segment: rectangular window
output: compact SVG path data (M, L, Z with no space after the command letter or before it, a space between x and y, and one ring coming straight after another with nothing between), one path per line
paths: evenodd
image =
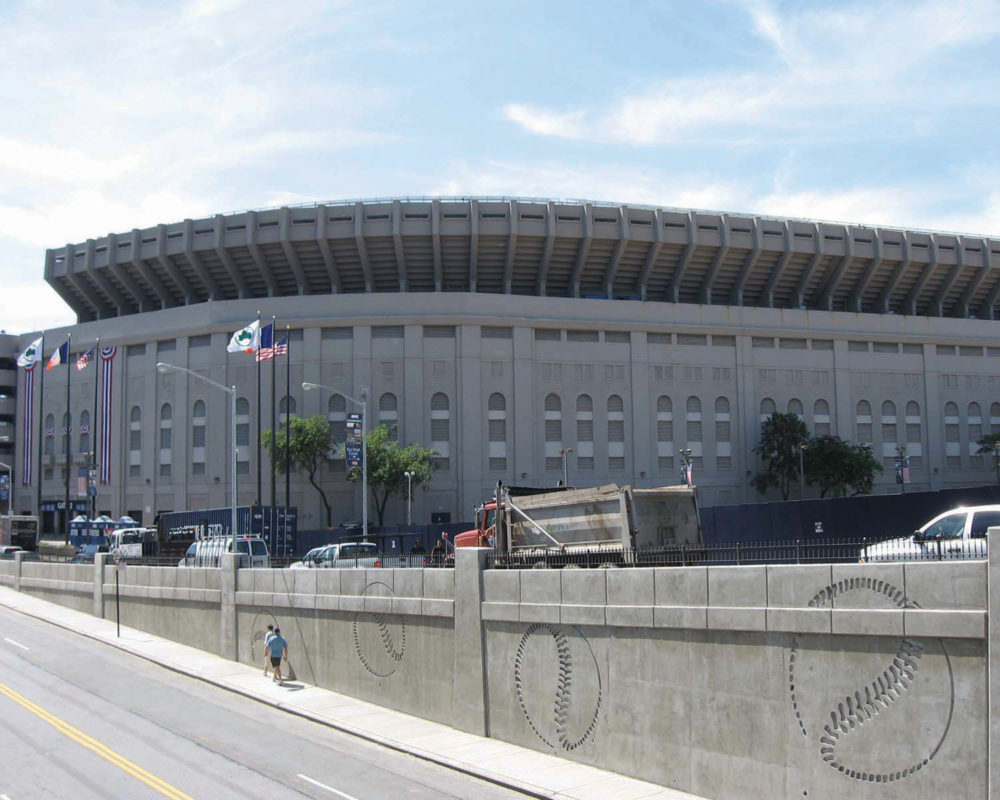
M145 343L141 344L129 345L127 348L127 356L138 356L145 355L146 349Z
M164 478L171 478L171 464L159 464L159 477Z
M372 338L376 339L397 338L403 338L404 334L404 327L400 325L394 326L372 326Z
M436 470L449 470L449 457L433 457L432 462Z
M906 435L908 443L921 443L921 425L917 423L906 423Z
M203 462L194 462L192 465L192 476L204 476L206 473L206 464Z
M673 438L673 425L672 421L667 421L661 420L657 422L657 441L671 441Z
M431 419L431 440L437 442L449 441L449 419Z
M237 475L248 475L250 471L250 466L249 461L237 461Z
M455 339L455 326L449 326L427 325L423 327L423 334L424 338L440 338Z
M780 349L792 349L803 350L807 349L807 340L803 339L789 339L783 338L778 340Z
M833 340L818 340L814 339L810 341L812 350L833 350L834 348Z
M883 443L895 444L897 441L897 426L894 424L882 424L882 439Z
M498 472L506 471L506 457L489 457L489 471Z
M141 465L130 465L129 470L129 479L141 479Z
M325 327L321 329L321 340L327 341L330 340L349 340L353 339L353 327Z
M647 344L663 344L668 345L672 344L672 333L647 333Z
M624 471L625 467L625 461L624 457L610 457L608 460L609 470L614 471Z
M608 442L625 442L624 429L624 421L620 420L612 420L608 422Z
M172 428L161 428L160 435L160 450L169 450L172 446Z
M736 342L735 340L735 336L721 335L712 335L712 345L722 347L735 347Z
M657 462L658 469L661 473L669 471L674 468L674 460L672 456L659 456Z
M899 351L899 343L875 342L873 346L874 352L879 353L897 354Z
M848 350L852 352L869 352L869 342L865 341L848 341Z
M562 471L562 457L545 457L545 471Z
M157 354L176 351L176 339L171 339L169 340L164 340L156 342L157 350Z
M716 459L716 469L725 469L727 470L732 468L732 461L731 456L717 456Z
M980 346L959 346L959 354L964 356L983 357L983 348Z
M535 340L540 341L561 341L561 330L543 329L535 329Z
M545 420L545 441L554 442L561 441L562 433L560 420Z
M770 337L752 337L752 348L774 349L774 339Z
M236 440L237 446L249 446L249 430L250 426L247 424L238 424L236 427Z
M206 427L202 425L195 425L192 430L192 447L205 447L206 437Z
M626 331L608 331L604 333L606 343L630 343L630 334Z
M716 442L726 442L730 441L731 430L730 427L731 423L727 421L716 422Z
M920 344L904 343L902 346L902 350L903 354L923 355L923 346Z
M489 441L496 442L501 442L506 440L506 421L502 419L491 419L489 422Z
M594 461L593 457L578 457L577 462L577 469L581 471L592 471L594 468Z
M211 335L207 334L194 336L188 338L188 345L189 349L209 347L211 343Z
M130 433L130 451L138 451L142 449L141 430L132 430Z
M857 423L857 435L859 443L872 443L872 423Z
M703 346L707 345L707 336L703 334L678 334L677 341L677 345L686 345Z
M512 339L512 328L508 327L486 326L481 327L481 337L491 339Z
M567 330L567 341L572 342L597 342L599 338L597 331L576 330Z
M939 355L955 355L955 345L940 345L940 344L936 346L936 353Z
M699 421L689 421L686 423L687 443L702 441L702 423Z
M593 441L593 420L588 420L578 419L576 424L577 430L577 441L586 442Z

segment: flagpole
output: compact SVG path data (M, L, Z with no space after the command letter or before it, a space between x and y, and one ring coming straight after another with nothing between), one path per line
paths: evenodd
M70 487L72 423L71 410L71 376L72 372L71 361L71 333L67 333L67 357L66 361L67 373L66 406L66 416L67 426L65 448L66 469L64 491L65 512L64 521L64 543L69 544L70 526L70 504L69 497Z
M257 398L256 416L258 425L257 429L256 446L257 480L256 497L256 504L261 505L262 488L261 429L261 376L260 353L261 340L260 327L260 311L258 308L257 324L258 322L258 346L255 354L255 358L257 370Z
M285 432L286 436L285 441L285 503L286 507L290 506L290 465L289 461L290 441L290 404L291 400L290 395L290 355L291 351L290 344L290 327L286 322L286 342L287 346L286 365L286 409Z
M275 466L276 460L273 446L276 442L276 351L276 316L272 315L272 387L271 424L270 428L272 436L271 470L270 489L270 498L272 507L277 505L276 496L276 473Z
M39 522L41 526L42 508L42 479L43 471L42 467L44 434L44 399L45 351L45 335L43 331L39 360L35 362L36 367L41 366L39 370L39 415L38 458L37 507L37 513L39 517Z
M87 484L89 493L91 485L91 470L97 470L97 435L99 426L98 393L100 370L100 340L98 336L94 348L95 380L93 414L90 439L91 445L90 461L88 465L88 479ZM91 497L91 521L96 517L96 496L97 478L95 474L93 483L94 493Z

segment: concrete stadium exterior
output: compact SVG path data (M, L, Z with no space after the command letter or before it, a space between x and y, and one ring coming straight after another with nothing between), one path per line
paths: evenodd
M690 449L706 504L749 501L757 497L747 482L758 466L753 452L762 419L774 410L799 412L811 430L869 443L887 466L875 491L897 491L892 464L903 446L910 458L913 489L992 482L993 458L976 454L976 438L1000 428L1000 345L996 322L1000 292L1000 240L962 235L620 205L521 199L472 198L379 200L235 213L112 235L47 251L44 277L78 314L78 325L45 334L47 354L71 333L75 353L94 344L117 345L111 482L99 488L97 507L112 513L141 512L149 523L156 511L225 506L229 497L228 397L182 374L157 374L157 360L179 364L238 389L239 502L256 498L255 437L256 366L251 356L225 354L229 334L259 314L291 326L291 409L299 415L325 414L339 431L363 387L369 387L369 421L396 424L399 440L432 446L441 455L431 489L414 495L414 521L427 522L433 513L464 520L497 481L552 485L562 477L566 449L570 482L587 486L611 481L650 485L677 482L680 449ZM47 372L42 417L55 433L44 441L42 503L62 501L63 444L56 426L65 410L65 368ZM335 521L360 518L360 488L346 482L342 450L326 464L320 478L333 500ZM302 475L294 475L290 502L300 508L300 527L320 527L324 518L315 492ZM94 371L74 372L72 422L93 419ZM26 488L16 473L15 510L35 510L37 475ZM71 468L87 463L91 442L74 427ZM0 363L0 384L23 392L24 372ZM301 391L302 380L335 386L345 395ZM0 340L13 354L38 334ZM270 368L265 365L264 428L269 426ZM397 500L388 517L402 520L405 506ZM0 397L0 426L11 411ZM283 359L277 395L284 398ZM19 431L15 465L23 463ZM20 432L25 409L15 409Z

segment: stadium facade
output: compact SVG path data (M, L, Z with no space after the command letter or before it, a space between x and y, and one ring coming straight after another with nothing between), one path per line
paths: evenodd
M681 451L689 450L706 504L750 501L761 420L774 410L798 412L811 430L870 444L886 466L875 491L897 491L893 463L905 447L914 489L992 482L993 459L976 453L979 436L1000 429L1000 240L962 235L622 205L506 198L376 200L225 214L102 237L46 251L45 278L79 316L77 326L46 332L46 356L71 333L73 357L99 342L116 348L110 390L110 459L96 497L98 510L153 518L158 511L225 506L229 497L229 397L182 373L159 374L155 363L166 360L238 389L239 502L256 499L256 369L252 356L225 353L230 333L258 316L290 326L290 397L284 397L284 359L279 359L277 396L283 412L327 415L340 436L354 399L368 386L369 422L395 425L400 441L431 445L439 455L432 487L414 496L414 521L465 519L497 481L554 485L566 469L575 485L621 482L654 485L677 482ZM63 498L63 470L69 468L74 502L86 503L78 473L91 459L96 368L74 372L71 417L64 421L66 367L45 372L44 407L33 386L33 448L43 421L40 494L36 462L25 486L25 370L0 363L0 414L11 413L16 380L15 510L56 509ZM319 477L333 501L335 521L360 519L360 489L346 481L342 449L324 465ZM324 519L316 492L299 473L290 488L303 527L320 527ZM264 428L270 427L271 368L264 364ZM11 356L39 335L28 333L0 341ZM301 391L303 380L337 387L341 393ZM72 437L70 465L64 463L64 435ZM396 501L388 516L403 519L403 503ZM272 502L267 478L261 501Z

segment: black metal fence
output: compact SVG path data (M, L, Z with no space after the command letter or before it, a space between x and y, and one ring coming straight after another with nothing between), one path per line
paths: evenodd
M674 547L641 548L625 551L596 550L567 552L553 551L522 551L509 554L492 553L487 557L489 568L510 569L579 567L587 568L624 567L789 564L804 564L936 561L986 559L988 552L986 538L915 541L911 539L877 540L857 538L849 539L732 542L704 545L681 545Z

